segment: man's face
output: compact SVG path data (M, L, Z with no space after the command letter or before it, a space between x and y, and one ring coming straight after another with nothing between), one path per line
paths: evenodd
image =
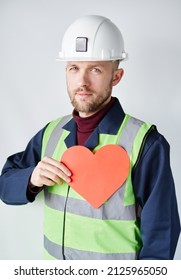
M119 73L122 69L117 70L116 64L110 61L97 62L77 61L79 62L72 61L74 62L67 62L66 70L66 74L67 88L71 102L73 106L79 113L81 117L86 117L91 115L98 111L106 105L111 99L112 87L119 82L117 76L121 75L120 80L123 75Z

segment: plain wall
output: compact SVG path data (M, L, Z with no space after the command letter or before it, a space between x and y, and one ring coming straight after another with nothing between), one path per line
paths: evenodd
M166 137L171 147L171 163L175 181L179 210L181 214L181 186L180 166L181 112L180 108L181 102L181 78L180 74L181 64L181 0L93 0L89 1L81 0L74 1L66 0L0 0L0 112L0 168L1 170L8 155L24 150L30 138L48 122L60 116L71 112L72 110L66 90L64 64L56 61L61 43L61 39L66 28L78 17L89 14L99 14L109 18L121 29L125 42L125 49L129 55L129 59L122 64L125 74L121 83L114 88L113 95L119 97L125 111L138 118L156 124L160 132ZM34 203L22 206L9 206L0 201L0 259L41 259L43 248L43 195L41 194ZM177 259L181 259L181 240L179 242L175 257Z

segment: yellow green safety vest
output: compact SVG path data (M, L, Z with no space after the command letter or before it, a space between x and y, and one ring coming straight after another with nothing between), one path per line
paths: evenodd
M76 192L65 182L61 185L56 184L52 187L45 187L44 193L45 195L45 210L44 233L44 255L45 259L90 260L123 259L136 259L142 246L142 242L139 225L139 219L136 212L136 203L132 183L132 170L135 166L138 160L143 144L145 137L152 126L128 115L126 115L116 135L103 134L99 134L99 143L92 152L94 152L103 146L109 144L116 144L122 146L127 152L130 158L130 169L129 174L124 184L101 206L97 209L93 207L82 197ZM42 158L48 156L60 161L63 154L67 147L64 141L71 131L64 130L63 126L73 117L69 115L52 122L47 127L44 134L42 148Z

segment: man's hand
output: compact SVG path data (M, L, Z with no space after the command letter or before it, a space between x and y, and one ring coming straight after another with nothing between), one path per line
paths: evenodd
M41 187L44 185L48 186L52 186L56 183L58 184L62 184L62 180L66 181L68 184L71 180L70 175L71 177L71 173L69 170L64 164L53 159L48 157L44 157L37 165L34 170L31 176L30 180L30 184L37 187Z

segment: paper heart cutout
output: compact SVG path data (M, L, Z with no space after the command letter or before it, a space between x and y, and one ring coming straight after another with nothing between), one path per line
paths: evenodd
M65 164L72 173L71 180L72 181L68 184L77 192L94 207L98 208L111 196L118 190L125 181L127 177L129 172L130 160L128 155L126 151L121 147L117 145L113 144L102 146L95 154L87 148L83 146L74 146L67 149L64 153L62 157L61 162Z

